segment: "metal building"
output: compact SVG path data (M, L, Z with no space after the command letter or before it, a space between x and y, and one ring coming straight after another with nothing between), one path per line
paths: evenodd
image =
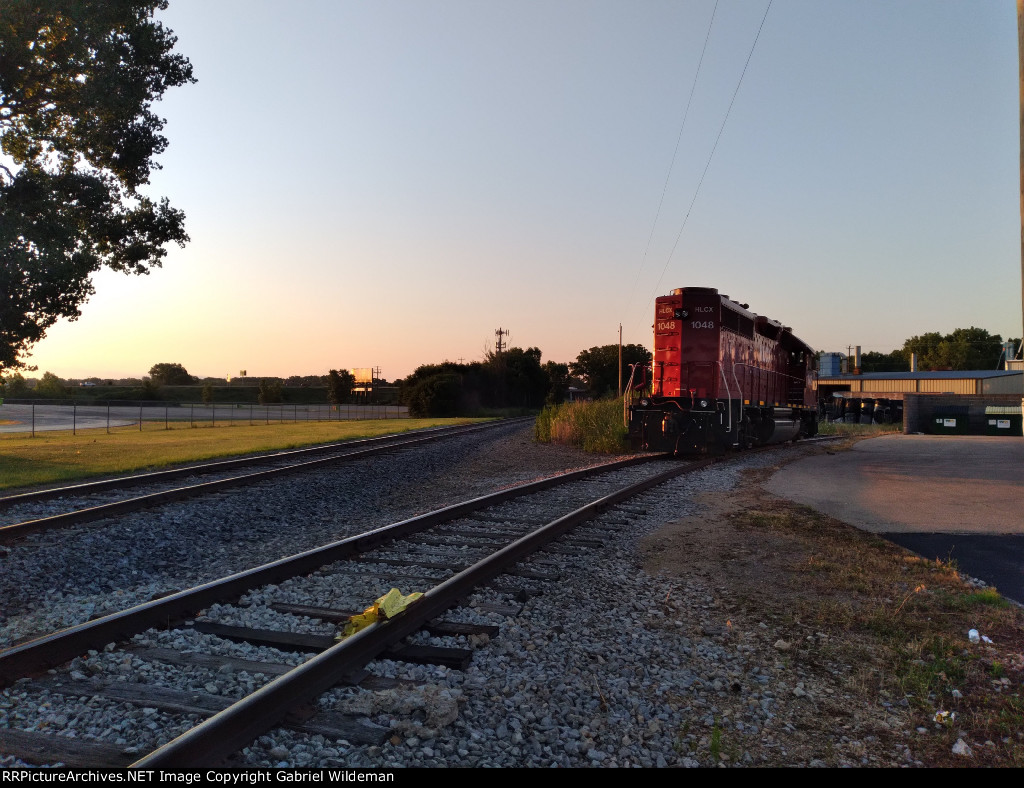
M819 400L827 398L838 392L847 392L891 399L902 399L905 394L927 393L982 396L987 395L1024 395L1024 370L984 370L980 371L884 372L830 375L819 374L814 384Z

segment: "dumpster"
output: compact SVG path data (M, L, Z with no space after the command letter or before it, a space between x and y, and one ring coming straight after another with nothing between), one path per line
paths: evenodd
M930 431L934 434L954 434L963 435L969 433L969 423L968 406L944 406L936 409L931 420Z
M987 406L985 410L985 435L1012 435L1020 438L1024 432L1022 410L1020 406Z

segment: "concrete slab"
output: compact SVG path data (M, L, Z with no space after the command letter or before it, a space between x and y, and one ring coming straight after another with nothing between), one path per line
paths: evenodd
M1024 437L890 435L858 442L851 450L807 458L785 465L766 485L775 494L812 507L845 522L871 532L987 534L1024 534Z
M786 465L765 485L774 494L809 506L849 524L880 535L928 559L955 560L961 570L997 588L1006 597L1024 605L1024 437L893 435L858 442L851 450L805 458Z

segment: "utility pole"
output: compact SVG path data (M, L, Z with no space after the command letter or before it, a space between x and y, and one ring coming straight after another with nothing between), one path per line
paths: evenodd
M618 395L621 399L623 395L623 384L622 380L623 376L622 341L622 325L620 322L619 327L618 354ZM1024 2L1024 0L1019 1Z
M503 340L503 336L508 336L510 332L499 327L495 332L497 338L496 347L496 353L501 354L505 348L505 344Z
M1021 192L1020 196L1021 216L1021 255L1022 299L1022 328L1024 328L1024 0L1017 0L1018 42L1019 77L1020 142L1020 184ZM1021 343L1022 358L1024 356L1024 339Z
M1020 155L1021 217L1021 255L1022 297L1022 327L1024 327L1024 0L1017 0L1018 42L1019 82L1020 136ZM1023 332L1020 347L1021 358L1024 358L1024 334ZM1024 408L1024 398L1022 398L1022 408Z

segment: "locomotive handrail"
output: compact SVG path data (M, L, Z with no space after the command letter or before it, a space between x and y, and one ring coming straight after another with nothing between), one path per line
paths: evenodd
M740 403L740 410L743 406L743 390L736 376L736 365L734 361L731 369L735 384L737 385L738 395L738 399ZM741 418L737 430L737 445L740 441L739 431L742 429L743 421ZM730 416L731 414L731 402L730 404ZM731 432L731 425L730 427L730 434Z
M629 393L628 401L631 406L634 397L633 396L632 382L637 368L641 364L637 363L632 365L631 366L631 373L625 391ZM627 398L624 393L623 400L623 422L624 426L628 431L629 425Z
M728 430L731 437L732 425L732 409L731 404L732 398L730 389L724 371L724 367L721 361L715 362L719 367L720 372L726 391L728 403Z

